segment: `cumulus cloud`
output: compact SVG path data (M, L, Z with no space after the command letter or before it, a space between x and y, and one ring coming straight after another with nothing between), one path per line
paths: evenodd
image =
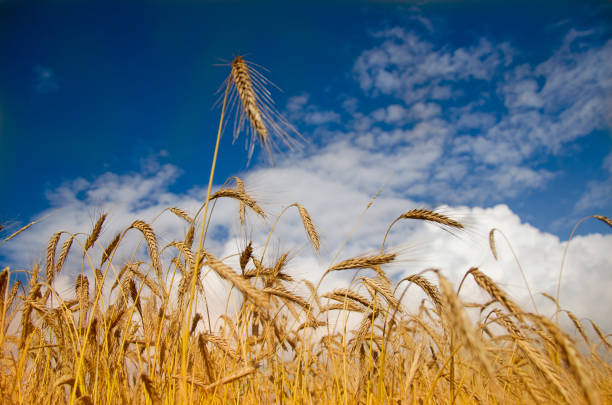
M428 38L396 27L373 35L380 43L360 54L352 69L360 89L369 99L346 97L336 112L312 105L308 93L291 97L286 108L289 119L307 130L324 131L326 143L315 145L306 152L281 159L274 168L255 168L241 174L251 192L271 215L264 222L251 215L246 235L239 227L236 202L219 200L214 209L207 247L221 258L234 253L251 238L261 250L273 222L284 206L298 201L307 208L321 231L323 251L320 259L311 253L298 213L289 209L273 230L273 252L293 251L292 276L317 281L332 260L378 251L387 227L400 213L427 204L451 204L443 210L466 224L466 231L449 233L438 227L411 221L397 223L386 244L400 253L400 261L387 269L394 280L430 267L438 268L456 284L471 266L479 266L525 307L533 309L510 245L522 266L540 311L548 315L555 309L537 292L555 293L563 250L568 243L525 222L502 202L527 190L541 188L558 174L539 166L536 158L558 155L568 145L609 123L609 98L612 75L606 61L612 57L612 41L600 44L590 42L590 33L569 32L561 46L542 63L529 65L520 59L520 52L507 43L495 44L485 38L456 49L436 46L431 32ZM140 172L125 174L106 173L93 180L78 179L49 191L50 216L35 227L37 232L27 232L3 247L8 263L25 267L42 258L48 237L59 230L88 233L99 212L110 212L99 246L104 246L114 235L139 218L151 224L162 246L175 239L181 239L187 224L164 209L173 205L195 215L204 198L202 184L182 193L171 192L169 188L182 171L177 167L149 161ZM568 251L560 303L580 316L593 318L608 330L612 327L604 312L610 303L607 293L612 285L610 247L612 235L593 234L574 238ZM606 197L594 194L602 185L591 182L579 209ZM502 232L495 234L500 260L495 262L488 247L488 233L493 226ZM325 287L347 286L351 275L333 273ZM464 291L466 301L484 298L484 294L469 282ZM118 258L128 258L139 237L134 231L131 241ZM66 280L80 270L78 256L66 270ZM211 292L220 296L226 291L221 281L215 280ZM368 206L379 187L383 192Z
M267 222L249 216L249 226L246 236L239 227L237 205L232 201L219 201L211 216L212 231L206 246L219 257L229 256L245 245L250 237L260 253L272 222L284 206L298 201L308 209L322 236L322 255L317 257L310 248L297 211L287 211L274 230L271 247L272 258L280 252L291 251L293 257L289 271L294 277L317 282L335 256L338 260L379 250L387 227L401 212L423 205L415 201L393 195L386 187L359 221L375 190L361 190L345 180L314 173L307 168L274 167L255 169L243 174L246 186L262 203L266 211L271 213ZM456 284L471 266L478 266L495 280L526 308L533 310L526 288L510 247L516 252L541 312L550 315L555 309L538 292L554 294L565 242L524 222L504 204L488 207L446 207L441 210L466 224L466 231L448 232L436 226L408 220L397 223L389 235L386 246L399 254L399 261L387 269L393 281L431 267L438 268ZM77 180L48 193L52 202L51 215L33 229L3 247L7 261L17 268L29 266L34 261L43 259L47 241L55 231L82 232L84 241L98 213L110 212L99 245L91 253L98 259L103 248L117 232L124 230L136 219L143 219L154 228L161 248L173 240L182 240L186 227L185 221L163 209L174 206L194 214L200 206L204 195L199 187L180 195L168 191L179 172L175 166L163 165L157 173L104 174L92 181ZM561 304L580 316L592 318L608 329L612 327L605 314L608 290L612 287L612 257L607 253L612 242L612 235L593 234L576 238L570 246L562 286ZM61 291L69 292L75 276L81 271L81 256L75 252L57 282ZM213 311L222 311L227 285L216 277L206 278L209 293L217 304ZM134 230L114 258L118 265L132 255L140 235ZM332 275L323 289L348 285L353 273ZM484 293L468 282L463 291L465 300L486 300ZM488 245L488 231L494 227L504 233L495 234L499 261L494 260ZM419 296L415 290L405 298L408 305ZM141 247L136 256L146 259L146 250ZM339 251L348 235L352 235L343 250ZM171 253L168 248L164 256L167 261Z

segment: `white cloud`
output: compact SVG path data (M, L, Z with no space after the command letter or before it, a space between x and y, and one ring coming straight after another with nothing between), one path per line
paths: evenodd
M289 112L297 112L306 107L309 97L306 93L296 96L290 98L287 103L287 107L286 107Z
M320 125L330 123L336 123L340 121L340 116L336 112L330 111L313 111L307 113L303 119L305 123L312 125Z
M520 141L544 147L555 154L566 143L587 135L596 129L604 129L611 113L612 69L608 62L612 56L612 39L599 47L585 44L578 45L578 39L589 33L578 34L572 30L567 34L563 45L549 59L532 69L525 65L518 66L506 75L506 80L501 87L501 93L508 108L508 112L493 131L492 136L504 136L507 132L518 135ZM536 85L538 80L544 83L540 86Z
M488 233L492 226L504 232L517 255L533 291L554 294L565 242L524 222L504 204L491 207L447 207L442 210L466 224L467 231L449 233L435 226L407 220L397 223L389 236L386 246L401 253L399 262L389 266L388 271L394 280L430 267L438 268L456 284L471 266L478 266L495 280L526 308L531 306L523 281L508 245L500 234L495 234L499 261L493 259L488 246ZM50 193L55 210L51 216L2 248L17 268L31 265L31 260L43 259L48 238L58 230L89 233L96 212L111 211L100 242L102 247L117 233L138 218L150 223L158 236L160 248L175 238L181 240L185 230L185 221L167 212L157 217L165 207L176 206L193 214L204 198L199 188L183 195L168 191L179 169L165 164L156 174L134 173L122 176L107 173L92 181L76 181ZM358 183L312 171L303 161L293 165L252 170L244 175L247 188L257 190L255 195L272 215L266 225L250 216L248 235L253 238L257 247L263 246L271 223L284 206L298 201L307 208L321 233L323 243L322 256L317 260L309 246L297 212L293 209L286 212L274 231L272 252L291 250L295 255L290 272L295 277L317 281L355 225L375 190L361 189ZM612 258L608 253L612 240L612 235L593 234L575 238L569 250L562 287L562 305L582 317L591 317L608 330L612 327L605 312L611 303L607 293L612 286ZM377 252L388 224L402 212L423 205L412 200L394 195L387 186L377 198L339 256L339 260L360 254ZM227 229L229 233L217 232L217 239L206 242L209 249L220 257L230 255L246 243L238 227L237 206L233 201L218 201L212 216L212 228ZM70 292L73 278L81 270L81 260L75 252L57 283L64 292ZM227 286L214 277L206 284L217 305L214 311L221 311ZM140 235L132 230L128 239L117 254L116 263L129 257ZM325 289L347 285L353 273L334 274L325 284ZM470 281L463 290L465 300L487 299ZM536 296L539 309L549 316L553 309L541 296ZM100 256L100 247L92 251L97 261ZM147 255L141 248L138 255Z
M588 182L586 191L575 204L576 211L581 212L589 210L605 208L610 201L610 196L612 196L612 152L607 155L602 166L602 168L605 173L605 178L602 180L592 180Z
M471 47L452 50L438 49L430 42L419 37L414 32L407 32L401 28L394 28L377 33L376 37L384 39L382 44L361 54L355 64L354 69L362 89L375 94L379 93L394 95L409 104L426 99L447 99L457 92L444 82L460 81L475 79L489 81L500 65L504 66L511 62L511 50L507 44L494 45L484 38Z
M300 121L304 122L305 124L317 126L318 125L322 125L330 123L336 123L340 121L340 115L333 111L321 110L315 106L308 104L309 96L308 94L300 94L302 95L292 97L288 100L286 108L289 114L289 118L295 122Z
M392 101L383 107L372 108L368 113L366 103L362 103L362 111L353 115L354 133L346 133L343 142L348 145L347 138L355 138L360 147L367 147L374 155L383 145L389 162L403 162L411 149L420 150L419 140L436 139L437 154L443 157L445 165L432 165L426 158L416 170L421 171L420 182L415 184L413 176L407 175L404 184L405 196L426 196L435 201L457 203L494 203L530 190L544 187L553 178L559 175L538 165L548 157L560 154L573 142L598 130L605 129L612 121L612 67L604 61L612 59L612 40L599 45L592 38L593 32L569 31L560 47L546 60L534 66L525 63L520 52L507 43L495 44L483 38L471 45L455 49L435 46L434 33L424 37L397 27L374 34L381 41L378 45L363 52L355 62L354 73L362 89L375 100L390 96ZM609 184L591 181L585 197L601 201ZM397 166L385 168L384 172L398 173L407 167ZM379 123L384 123L392 127L381 127ZM448 174L448 166L456 170ZM520 65L512 62L522 58Z
M439 115L441 111L441 109L439 105L435 103L429 103L417 102L408 109L399 104L392 104L384 108L378 109L371 113L373 120L380 122L384 122L388 124L401 125L410 122L419 121L429 119Z
M279 213L283 207L297 201L306 207L323 235L322 258L313 257L296 211L288 210L275 229L272 240L279 251L290 249L296 253L292 275L317 281L356 223L375 191L386 185L341 253L339 259L378 250L387 226L403 211L422 206L424 201L452 204L446 211L469 225L467 231L452 235L436 227L408 221L398 223L391 234L387 245L401 248L401 261L388 269L395 279L431 267L439 268L456 283L470 266L479 266L528 308L529 302L522 278L504 239L497 237L500 262L494 261L488 247L488 232L493 226L503 231L512 245L535 292L554 293L565 242L522 221L505 205L494 205L529 189L541 187L557 174L537 166L534 158L556 154L566 145L604 125L609 116L609 92L612 82L608 63L612 53L612 41L600 46L577 46L586 36L570 32L562 48L538 66L511 65L520 54L508 44L494 44L483 38L473 45L455 49L435 47L432 42L397 27L374 35L382 43L362 53L353 66L360 88L379 102L378 94L386 96L384 107L362 99L345 98L343 107L351 116L341 130L327 131L324 145L315 145L304 155L294 154L280 161L275 168L254 169L242 174L248 187L270 213ZM156 217L166 207L175 206L195 213L205 196L200 187L178 195L168 188L180 173L179 168L149 161L144 172L120 175L107 173L90 182L81 178L48 193L54 214L2 248L11 262L24 267L43 257L48 238L59 229L88 233L97 213L111 211L101 241L103 247L114 235L138 218L152 224L162 246L183 234L186 223L168 212ZM612 304L606 294L612 285L611 235L592 234L576 238L570 246L562 288L562 305L579 315L593 318L609 331L612 325L604 311ZM227 256L246 243L238 226L236 202L219 200L212 215L211 236L206 245L221 258ZM286 108L290 120L318 126L340 122L341 113L310 105L308 93L291 98ZM250 216L248 235L261 248L274 218L273 214L265 224ZM348 275L334 274L325 286L347 285ZM484 295L471 284L464 290L470 300ZM67 267L66 280L80 270L78 259ZM134 231L123 253L126 258L139 235ZM219 301L223 303L223 282L215 281ZM476 95L469 93L473 83L484 89ZM604 199L587 193L584 201L592 202ZM540 308L551 311L545 300L537 298ZM491 103L506 106L501 110L491 108Z

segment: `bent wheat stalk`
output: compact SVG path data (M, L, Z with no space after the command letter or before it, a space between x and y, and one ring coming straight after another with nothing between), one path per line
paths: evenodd
M565 247L560 267L556 293L557 311L555 317L556 322L558 322L558 314L560 310L560 293L562 276L567 253L570 244L576 231L580 224L590 218L598 219L598 220L603 222L612 227L612 220L606 216L600 215L591 215L581 219L576 223L571 232L568 240Z
M387 229L381 247L381 253L383 252L386 240L391 229L396 223L402 219L415 219L438 223L438 224L449 227L459 229L463 229L464 227L461 223L435 211L424 209L413 209L402 214L391 223Z

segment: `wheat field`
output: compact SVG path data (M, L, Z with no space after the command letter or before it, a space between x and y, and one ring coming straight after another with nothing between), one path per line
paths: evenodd
M163 245L152 224L138 218L104 246L99 238L108 215L102 214L87 235L58 230L48 241L44 263L35 264L24 276L7 267L0 272L0 390L2 403L29 404L269 404L530 404L612 404L611 341L595 322L585 326L570 310L558 306L557 316L551 319L524 309L477 266L467 270L460 285L454 285L439 271L431 268L393 283L385 270L401 256L385 244L387 235L382 235L380 251L333 261L316 284L297 278L288 254L269 250L271 234L263 245L247 239L231 257L222 257L204 247L213 204L231 200L238 203L237 219L247 228L246 214L270 218L239 177L233 178L213 194L212 188L221 132L233 113L234 136L247 131L250 158L256 143L272 157L279 142L288 148L297 145L299 133L272 108L265 86L267 80L240 56L231 63L231 73L222 88L222 109L208 189L198 213L171 206L167 210L186 230L182 238ZM398 221L429 221L447 229L463 229L463 223L435 210L415 209L400 214L390 223L387 234ZM229 289L224 312L215 320L206 312L209 287L203 280L212 274ZM320 249L320 233L306 207L294 202L285 208L298 211L306 239L316 254ZM70 294L57 290L55 281L71 258L81 263ZM117 259L116 254L129 235L137 234L146 253L145 258ZM489 298L483 302L469 302L460 292L465 283L474 283ZM342 288L324 289L326 277L339 272L354 280ZM404 297L417 288L426 296L417 307L406 305ZM562 330L557 319L569 317L575 331ZM495 229L489 234L491 253L496 256ZM15 238L21 232L32 232L28 225L4 240ZM612 226L608 216L592 216ZM282 221L283 212L271 222Z

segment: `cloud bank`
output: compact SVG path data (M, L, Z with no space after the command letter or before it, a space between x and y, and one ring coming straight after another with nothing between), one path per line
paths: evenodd
M287 211L274 230L270 252L273 259L286 250L293 256L289 273L297 279L307 279L316 283L338 253L337 260L379 250L386 228L399 214L420 205L411 200L381 194L376 199L357 228L352 232L372 195L355 189L338 180L315 175L305 169L268 168L251 171L244 176L246 186L271 214L266 222L249 215L249 226L246 235L239 227L237 203L219 200L212 214L211 233L206 246L220 258L234 254L252 238L260 253L275 217L284 206L298 201L308 209L322 236L322 254L318 258L310 248L297 212ZM538 293L544 292L554 295L563 251L567 242L525 223L504 204L487 207L447 207L442 210L466 224L467 230L452 233L433 225L407 221L396 223L386 244L391 250L399 252L399 261L386 269L393 281L431 267L439 269L456 284L470 267L477 266L495 280L526 308L533 310L523 279L510 249L510 244L526 274L540 311L550 314L555 308ZM44 261L45 247L52 234L59 230L83 233L81 243L85 240L99 212L110 212L99 243L92 253L96 260L116 233L122 231L138 218L151 224L162 248L173 240L183 240L186 222L163 209L176 206L194 215L203 200L204 191L198 187L182 195L168 191L179 169L171 165L163 165L155 174L134 173L120 176L108 173L91 182L79 180L61 187L49 195L54 204L47 219L4 247L4 253L17 269L30 266L33 262ZM612 286L612 258L608 253L612 240L612 235L592 234L575 238L571 243L565 265L561 299L562 305L582 317L591 317L608 330L612 327L606 315L609 290ZM74 252L56 282L61 292L69 294L75 277L81 270L81 256ZM132 255L140 235L133 231L116 254L115 261L118 265ZM222 308L227 286L213 278L207 286L218 309ZM352 274L335 274L328 278L322 290L348 286ZM493 258L488 245L488 231L494 227L504 232L495 236L499 260ZM469 282L462 291L467 301L488 299ZM418 293L414 288L406 300L416 299ZM137 253L137 257L147 258L144 246ZM338 251L352 231L351 238L342 251Z
M322 236L322 255L315 256L309 246L297 212L288 210L272 233L272 255L292 251L291 274L295 277L317 282L332 261L378 251L388 225L403 212L426 205L450 204L442 212L466 224L466 231L452 232L415 221L400 221L392 230L386 245L400 254L400 260L387 269L394 281L434 266L457 284L469 267L478 266L526 308L534 311L518 266L522 266L540 312L550 316L555 307L538 293L554 294L566 241L526 223L503 202L524 192L543 187L558 174L545 168L542 161L558 154L583 137L610 125L611 66L604 62L612 59L612 40L599 45L589 42L594 33L570 30L560 46L547 60L533 65L521 60L520 52L508 43L495 44L484 38L471 45L454 49L436 46L433 41L398 27L373 34L379 44L363 52L354 63L353 76L364 98L347 98L339 111L322 109L310 103L308 93L290 99L286 112L294 122L322 141L311 144L306 152L284 156L274 167L257 167L241 174L248 190L270 214L266 222L250 215L246 232L239 227L237 203L220 200L214 208L207 247L219 257L230 256L250 240L261 249L277 214L286 206L297 201L308 209ZM162 246L184 237L186 222L163 209L174 206L195 214L205 197L202 184L182 193L171 192L169 188L181 173L180 168L151 161L138 172L126 174L105 173L93 180L77 179L47 193L51 208L40 215L52 214L33 229L3 247L3 254L14 267L27 267L43 258L47 240L58 230L89 233L98 213L109 212L98 250L138 218L151 224ZM606 313L611 303L607 293L612 287L611 235L595 233L575 238L568 249L561 289L561 305L582 317L589 317L609 331L612 327ZM605 206L610 184L610 155L602 164L609 177L589 183L576 206L577 211ZM73 257L59 281L68 292L82 262ZM349 284L352 274L333 274L324 285L324 290ZM485 295L470 283L462 291L465 301L486 300ZM502 231L495 234L499 260L494 260L487 241L491 227ZM135 234L117 258L129 258L139 236ZM217 281L207 287L223 303L224 284ZM411 291L407 300L418 299L418 291Z

